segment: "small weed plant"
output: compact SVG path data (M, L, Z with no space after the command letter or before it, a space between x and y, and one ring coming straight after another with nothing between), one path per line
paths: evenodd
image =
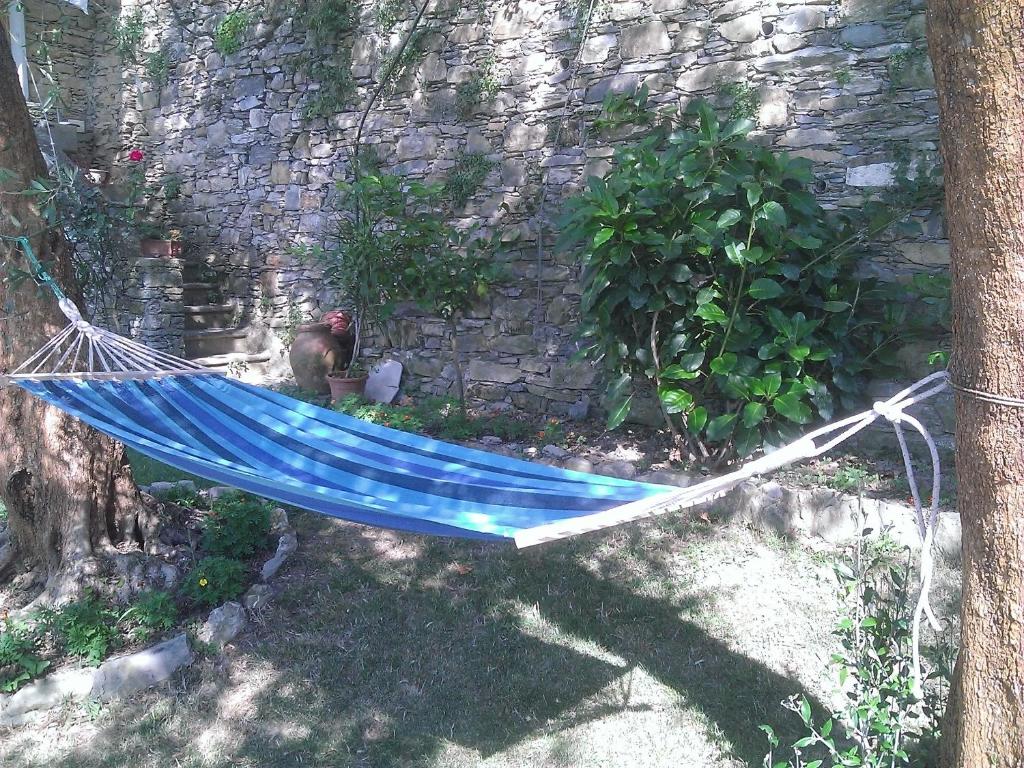
M456 155L453 167L449 171L444 186L444 192L453 209L459 209L465 206L472 197L480 188L495 164L485 154L469 153L460 150Z
M238 597L244 590L248 581L249 571L245 563L233 558L218 556L208 556L200 560L184 580L182 587L183 595L201 607L213 607Z
M27 623L4 618L0 623L0 692L12 692L40 674L48 667L50 662L41 658L38 651L40 636L38 631Z
M133 641L144 642L154 636L171 629L175 626L178 610L171 594L161 590L149 590L139 595L135 603L121 615L119 621L124 630Z
M80 658L90 665L97 665L114 649L123 644L123 637L118 625L119 616L114 608L94 592L87 590L82 598L56 609L46 609L40 612L41 622L57 647L68 655Z
M242 494L228 494L215 499L205 520L202 542L204 553L235 559L245 559L265 549L268 545L273 505L269 502Z
M497 93L500 85L495 70L495 64L493 55L489 55L484 61L481 66L470 79L458 85L456 90L455 103L456 110L461 118L468 119L474 115L478 107L493 100Z
M215 49L222 55L228 55L238 52L241 48L243 34L253 21L249 12L244 10L234 10L222 19L214 30L213 39Z
M111 34L115 49L124 64L138 63L142 40L145 33L145 22L141 10L136 10L131 13L123 15L114 20L111 30Z
M855 766L866 768L923 768L934 765L934 749L944 702L941 695L942 686L928 686L923 699L918 698L912 676L912 607L908 582L912 573L909 562L897 564L898 550L884 545L866 546L862 538L849 563L839 563L835 569L842 593L852 610L835 628L842 649L831 657L846 701L823 719L815 715L808 699L799 695L784 701L782 706L798 715L807 733L789 746L790 758L781 758L780 741L772 727L761 725L771 748L764 761L765 768L843 768ZM929 675L930 680L940 676L938 665Z

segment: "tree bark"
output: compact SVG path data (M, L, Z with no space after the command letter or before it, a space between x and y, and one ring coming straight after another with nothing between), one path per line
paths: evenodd
M960 387L1016 398L1024 397L1024 11L1019 0L928 0L928 42L936 77L951 256L953 319L952 381ZM1024 765L1024 408L994 404L961 389L956 392L956 451L963 538L963 588L961 644L942 736L942 764L948 768L1006 768Z
M47 579L44 600L57 600L75 593L98 569L97 555L125 542L142 543L146 535L144 509L122 446L79 421L10 385L0 391L0 496L6 504L13 548L20 560L44 569ZM0 168L8 172L0 175L0 236L30 235L33 250L73 301L80 298L74 284L68 245L60 228L49 228L30 196L16 194L34 179L45 179L48 175L16 73L6 29L0 26ZM0 241L1 276L0 285L0 368L6 373L22 362L66 324L53 295L28 279L17 284L10 279L19 271L29 270L21 251L9 241ZM0 561L5 571L11 568L10 550Z

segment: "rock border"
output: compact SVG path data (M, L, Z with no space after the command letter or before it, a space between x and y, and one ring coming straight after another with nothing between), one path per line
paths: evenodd
M179 670L194 663L195 655L184 632L183 632L140 651L109 658L97 667L64 667L30 683L12 694L0 694L0 727L12 727L36 722L45 712L69 702L76 703L88 700L109 701L125 697L163 682ZM272 591L268 583L298 547L297 533L290 525L286 511L279 507L272 511L271 533L278 537L275 553L262 567L259 581L250 587L239 602L229 601L211 611L198 634L199 641L219 650L247 628L249 621L248 613L257 613L269 603ZM185 480L178 483L160 483L143 490L160 492L178 486L196 490L192 481ZM217 494L236 490L221 486L206 490L215 498Z

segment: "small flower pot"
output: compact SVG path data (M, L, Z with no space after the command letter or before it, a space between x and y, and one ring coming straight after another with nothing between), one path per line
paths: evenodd
M180 258L183 252L183 242L176 240L143 239L140 243L140 249L143 256L148 257L175 258Z
M344 397L352 394L361 395L364 393L366 382L368 377L366 374L354 377L345 377L343 372L330 373L326 376L331 392L331 397L332 403L336 402Z

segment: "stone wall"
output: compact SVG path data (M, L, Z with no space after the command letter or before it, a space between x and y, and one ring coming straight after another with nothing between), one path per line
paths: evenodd
M428 33L409 73L371 110L364 135L388 170L441 181L460 152L484 154L494 167L460 217L519 232L519 240L501 255L510 275L464 322L469 392L475 397L537 412L579 416L596 402L594 370L569 363L580 289L571 256L554 252L550 223L587 174L605 172L613 148L588 130L605 94L647 84L655 102L668 104L707 96L727 108L738 98L753 98L761 141L815 161L818 193L828 205L858 205L867 190L892 183L896 158L911 156L930 164L936 155L936 106L924 45L923 0L850 0L838 2L643 0L597 3L593 22L584 38L575 5L555 0L459 4L440 0L427 12ZM346 177L358 117L386 53L398 42L401 23L388 35L378 31L375 10L368 5L351 54L357 89L351 108L328 119L306 119L303 106L317 85L298 64L312 43L299 14L290 19L276 3L263 5L237 53L225 57L214 51L212 33L228 7L149 0L126 0L116 14L141 9L147 21L146 51L167 50L173 63L166 84L155 84L140 65L124 64L112 51L104 20L97 21L91 91L92 164L118 170L130 148L145 149L155 177L173 173L182 180L181 197L167 205L197 257L217 270L225 295L243 308L253 350L271 348L270 372L285 370L281 339L295 322L338 302L313 269L291 254L294 244L321 241L331 227L333 183ZM406 390L412 392L448 392L453 377L441 322L408 315L397 319L371 351L399 358L407 365ZM922 211L924 237L881 244L871 268L888 276L946 265L948 252L938 211ZM492 97L460 117L458 86L476 79L488 68L499 83Z

